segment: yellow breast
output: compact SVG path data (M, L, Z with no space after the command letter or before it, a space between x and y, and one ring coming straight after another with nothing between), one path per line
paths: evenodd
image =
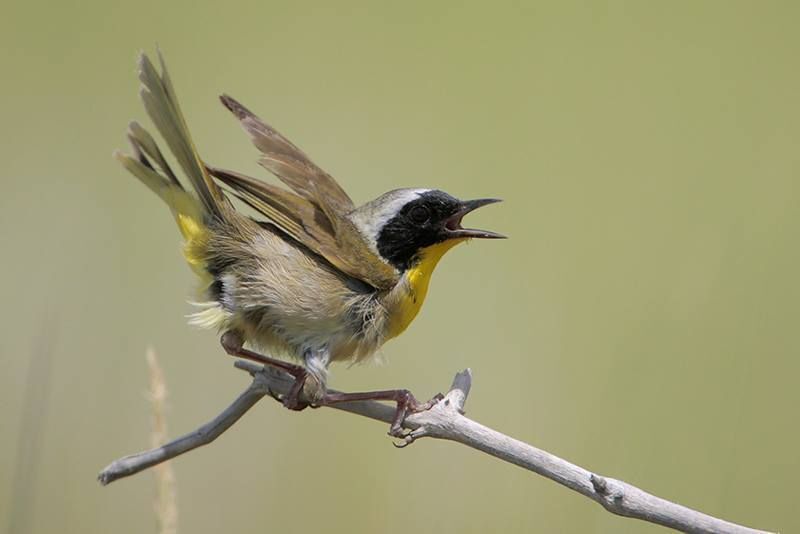
M390 318L387 339L395 337L402 333L416 317L423 303L426 296L431 275L442 256L450 249L465 239L451 239L420 250L418 261L404 273L404 278L398 286L390 307Z

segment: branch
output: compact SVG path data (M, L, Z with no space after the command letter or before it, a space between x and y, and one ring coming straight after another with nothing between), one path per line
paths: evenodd
M212 442L229 428L265 395L269 393L262 380L254 380L252 384L227 408L214 419L194 431L184 435L160 447L131 455L118 459L108 466L99 474L98 479L103 486L120 478L126 477L197 448Z
M770 534L766 531L752 529L710 516L653 495L625 482L596 474L547 452L491 429L466 417L463 409L471 387L472 372L468 369L456 374L450 390L442 401L429 410L408 416L403 425L410 431L401 446L405 446L422 437L429 437L457 442L546 477L597 502L613 514L642 520L689 533ZM105 485L211 442L231 426L264 395L278 396L287 394L293 382L292 377L280 371L238 359L234 365L254 377L251 385L224 412L202 427L161 447L121 458L104 469L97 478ZM395 411L393 407L372 401L360 401L333 405L328 407L391 423Z

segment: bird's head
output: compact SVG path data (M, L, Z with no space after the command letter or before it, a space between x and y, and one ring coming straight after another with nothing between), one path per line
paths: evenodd
M430 259L435 255L434 263L454 245L472 238L496 239L506 237L490 231L464 228L461 223L463 216L479 207L498 202L498 199L482 199L462 201L440 190L424 189L398 189L386 193L355 210L350 217L379 255L399 271L404 272L426 256Z

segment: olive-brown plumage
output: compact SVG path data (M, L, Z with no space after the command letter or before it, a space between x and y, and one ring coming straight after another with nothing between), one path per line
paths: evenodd
M492 232L461 228L460 221L466 213L495 200L461 201L439 190L398 188L358 208L331 176L314 164L304 152L232 98L224 94L220 100L240 122L261 154L259 163L288 186L289 190L239 173L207 165L197 153L162 59L160 75L145 54L140 60L141 96L149 115L192 187L186 191L154 140L141 125L132 122L128 132L134 155L115 154L124 166L168 204L184 237L184 257L202 281L198 309L190 322L224 331L223 344L230 353L281 367L296 375L296 389L286 402L290 407L301 407L300 396L321 403L353 399L326 393L327 370L331 361L359 361L375 353L384 342L402 332L415 317L425 297L431 273L442 255L456 244L470 238L502 238ZM406 391L359 393L357 398L375 398L398 401L398 414L392 431L397 432L406 410L418 407ZM231 197L252 207L263 219L253 218L237 210ZM302 362L300 367L273 359L282 355ZM266 357L243 347L244 342L270 354Z

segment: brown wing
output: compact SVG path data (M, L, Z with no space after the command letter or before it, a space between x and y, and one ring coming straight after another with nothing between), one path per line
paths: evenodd
M281 230L323 257L337 269L378 289L390 289L398 280L397 272L373 252L362 235L346 215L355 208L352 200L333 178L318 167L297 147L231 97L223 95L221 101L240 121L255 145L262 153L260 163L292 189L294 193L245 175L216 168L208 168L211 174L230 187L239 198L264 215Z
M337 269L378 289L390 289L397 282L398 276L396 271L374 254L364 241L360 233L347 218L341 218L335 232L325 214L316 205L304 198L291 192L240 173L212 167L207 167L210 174L228 186L238 198L263 215L281 231L321 256Z
M319 241L318 237L306 230L303 221L314 218L318 210L308 201L288 191L236 172L212 167L207 167L209 173L214 177L230 187L238 198L265 216L293 239L305 243L310 240Z
M265 123L240 103L228 95L222 95L219 100L238 118L254 144L262 153L259 163L274 174L299 195L307 199L319 207L331 220L334 225L338 217L353 210L355 206L347 194L331 176L314 164L306 154L278 132Z

